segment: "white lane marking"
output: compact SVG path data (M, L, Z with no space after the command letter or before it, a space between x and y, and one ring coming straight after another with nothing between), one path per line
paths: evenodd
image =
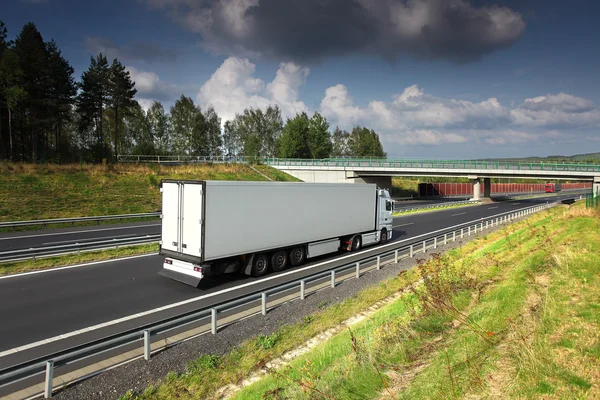
M151 224L147 225L144 225L128 227L119 227L90 230L75 231L67 232L62 232L32 235L17 236L11 237L0 237L0 240L9 240L14 239L29 238L47 236L51 236L73 234L78 234L90 232L97 232L110 230L131 229L137 229L141 228L157 226L161 226L161 224Z
M490 207L487 209L495 209L499 207L496 206L494 207Z
M0 357L63 339L102 328L131 320L191 303L220 295L247 287L257 285L262 283L322 266L325 264L334 262L359 255L371 251L368 249L362 251L312 265L271 276L208 294L181 301L117 319L60 335L15 348L0 352ZM382 250L408 241L412 241L433 234L473 223L479 223L485 218L489 219L503 215L515 212L514 210L462 223L402 240L379 246L377 248ZM40 272L47 272L53 270L39 271ZM21 276L30 273L20 274ZM534 207L530 206L522 209Z
M87 263L48 269L36 271L27 272L16 274L0 276L0 280L14 278L22 277L23 276L51 272L74 268L85 267L98 264L106 263L106 264L114 262L127 260L156 255L159 253L149 253L146 254L117 258L109 260L105 260L92 262Z
M394 228L399 227L405 226L412 225L415 223L413 222L409 223L408 223L397 225L393 225Z
M452 216L457 216L464 215L467 213L465 212L462 213L452 214Z
M50 242L46 242L42 243L45 245L52 244L58 244L69 243L80 242L93 241L98 239L96 238L88 238L84 239L76 240L60 241ZM111 239L114 238L125 237L132 236L129 234L126 234L122 235L115 235L110 237Z

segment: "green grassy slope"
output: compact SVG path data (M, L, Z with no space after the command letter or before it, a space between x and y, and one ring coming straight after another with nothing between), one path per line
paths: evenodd
M173 178L182 179L231 180L266 181L264 177L246 165L198 165L172 166L121 164L111 167L104 167L97 165L41 165L0 163L0 221L7 221L104 215L132 213L152 212L160 210L160 197L159 186L161 179ZM296 180L290 176L266 166L260 166L260 171L274 180L283 181Z

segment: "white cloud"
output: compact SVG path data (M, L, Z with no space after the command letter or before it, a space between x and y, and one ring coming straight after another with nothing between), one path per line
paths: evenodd
M268 84L253 76L256 66L248 60L234 57L227 58L211 77L201 88L197 95L197 102L204 108L212 106L221 117L223 122L234 118L236 113L241 113L248 108L266 108L270 105L279 105L283 118L293 117L296 113L309 110L304 102L298 100L299 96L299 90L309 73L309 70L292 63L282 63L276 73L274 80Z
M556 126L560 127L571 126L579 126L596 127L600 126L600 108L596 107L592 102L586 99L561 92L557 94L550 94L527 99L518 107L511 111L511 115L514 122L520 125L536 127L543 126Z
M132 66L126 66L126 70L129 71L131 79L135 83L135 87L137 90L136 99L142 108L146 110L150 107L153 101L168 102L173 101L189 88L186 87L167 83L161 80L158 74L148 71L141 71Z

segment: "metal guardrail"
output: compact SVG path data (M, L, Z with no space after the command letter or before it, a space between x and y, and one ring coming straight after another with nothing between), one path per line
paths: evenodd
M76 223L95 221L97 222L109 220L119 220L139 218L156 217L160 217L161 213L159 212L152 212L150 213L128 214L100 216L66 218L50 219L36 220L18 221L8 222L0 222L0 228L13 228L29 226L37 226L41 225L45 226L53 224L70 224L74 225Z
M182 155L176 156L124 155L119 155L118 162L159 163L175 163L198 162L231 163L261 162L273 166L354 167L405 168L465 169L510 170L525 170L595 172L600 172L600 164L591 164L572 162L530 162L507 160L496 160L492 161L480 160L455 160L433 159L410 159L352 158L299 159L289 159L269 157L248 157L238 156L234 157L222 156L186 156Z
M46 257L64 255L84 252L96 250L101 250L141 244L158 243L161 235L146 235L127 238L117 238L106 240L95 241L86 243L75 243L63 245L12 250L0 252L0 262L9 262L26 260Z
M394 214L399 213L404 213L414 211L426 210L437 209L448 208L459 205L467 205L478 204L482 202L479 200L466 200L464 201L456 201L440 203L428 206L418 207L403 207L396 209L396 203L394 203Z
M260 302L255 311L251 315L261 314L266 315L269 308L269 298L294 289L299 289L298 296L302 300L306 297L307 284L321 281L325 282L330 281L331 288L335 288L336 284L344 280L338 279L339 274L350 271L358 279L361 275L361 266L364 274L366 268L379 269L384 265L397 262L402 259L410 258L419 253L426 253L427 251L487 229L511 222L534 213L556 206L560 202L555 202L526 208L494 218L483 218L479 223L465 223L461 229L438 230L433 237L408 245L401 243L397 247L390 243L381 252L333 269L324 271L274 287L260 291L200 310L191 311L186 313L71 348L63 350L0 370L0 387L8 385L16 381L45 373L44 394L46 398L52 397L54 372L56 368L117 348L142 341L144 358L149 361L151 354L151 340L152 336L205 320L210 319L210 329L205 332L218 333L218 315L241 305L247 305Z

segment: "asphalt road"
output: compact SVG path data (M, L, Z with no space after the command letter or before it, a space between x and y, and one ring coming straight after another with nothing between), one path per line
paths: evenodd
M4 251L73 244L91 242L101 240L121 239L151 235L160 234L160 220L148 221L109 225L104 225L31 231L15 232L0 232L0 253ZM465 200L461 198L446 198L442 199L403 201L396 203L396 210L427 207L436 204Z
M135 327L170 316L224 302L243 295L318 272L322 267L291 274L284 271L285 276L258 280L242 276L230 276L211 281L204 281L198 289L171 280L157 274L162 266L162 257L155 255L105 263L83 267L49 271L0 279L0 352L16 347L185 300L229 289L230 291L174 308L131 319L66 339L62 339L11 355L0 357L0 367L6 366L101 337ZM394 241L407 239L433 231L547 202L545 197L518 201L495 203L394 218ZM238 290L233 288L246 283L253 284ZM349 258L340 262L340 266L353 260ZM329 257L317 261L317 263L336 257ZM571 197L563 194L559 199ZM278 275L271 273L267 278ZM321 269L331 268L330 264Z
M105 239L137 237L147 235L160 234L160 220L124 224L89 226L74 228L66 228L37 231L9 232L0 233L0 252L4 251L40 247L63 245L77 243L83 243Z

